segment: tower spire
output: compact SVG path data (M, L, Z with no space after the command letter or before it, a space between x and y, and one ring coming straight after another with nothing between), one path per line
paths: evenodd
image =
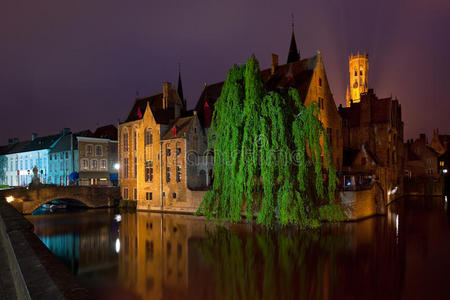
M300 56L297 46L295 38L294 29L294 16L295 15L291 14L292 22L291 24L292 28L292 32L291 39L288 56L287 63L295 62L300 60Z
M179 62L178 64L178 82L177 91L183 106L183 109L186 110L186 105L184 97L182 84L181 75L181 66Z

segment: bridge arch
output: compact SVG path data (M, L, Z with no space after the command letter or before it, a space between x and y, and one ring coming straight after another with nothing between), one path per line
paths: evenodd
M25 214L30 214L39 207L46 203L60 199L72 199L82 203L88 207L92 208L107 207L113 206L120 198L120 191L118 187L102 187L80 186L68 186L64 187L54 186L47 186L43 187L28 189L23 188L13 189L1 192L5 197L11 195L17 200L12 204L22 213Z
M44 205L52 202L58 200L67 200L72 202L74 201L82 204L86 207L90 208L94 208L89 202L82 198L76 199L78 198L73 197L67 198L68 197L63 198L59 197L51 197L53 198L42 199L36 200L38 201L33 201L33 203L27 207L27 211L23 213L27 213L31 214L32 213Z

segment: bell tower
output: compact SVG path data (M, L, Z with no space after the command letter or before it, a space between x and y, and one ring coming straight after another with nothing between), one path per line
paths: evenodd
M347 102L347 107L349 107L351 102L355 103L360 102L360 94L368 92L368 77L369 65L368 54L365 53L361 54L359 52L355 55L351 54L349 58L349 92L346 98Z

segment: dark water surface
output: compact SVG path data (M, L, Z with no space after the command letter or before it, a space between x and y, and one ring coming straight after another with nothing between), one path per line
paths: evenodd
M227 229L216 227L199 217L142 212L132 213L122 213L112 210L90 210L79 212L29 216L29 220L34 223L36 233L52 252L60 258L85 286L91 288L98 298L106 299L450 299L450 215L445 198L404 198L390 206L387 216L370 218L362 221L337 224L327 224L315 231L281 230L267 232L256 226L246 225L235 225Z

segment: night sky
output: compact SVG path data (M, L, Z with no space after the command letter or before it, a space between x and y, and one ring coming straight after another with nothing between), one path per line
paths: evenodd
M369 85L379 97L397 96L402 105L405 128L405 138L412 138L422 131L430 135L433 128L440 128L440 132L450 134L450 97L446 90L450 85L450 1L442 0L362 1L334 0L294 1L266 0L238 1L194 0L184 1L54 0L27 1L21 0L2 0L0 6L0 125L0 144L6 144L9 137L30 140L32 131L44 135L58 132L65 126L74 130L91 129L125 119L138 92L141 97L160 92L162 81L177 82L177 62L181 63L183 85L189 108L194 106L205 84L225 80L226 70L236 63L242 63L253 54L259 59L261 68L269 68L271 53L280 54L280 62L285 63L291 34L291 12L295 17L295 32L302 59L314 55L317 50L321 51L336 104L345 104L345 91L348 78L348 55L359 50L368 52L370 61Z

